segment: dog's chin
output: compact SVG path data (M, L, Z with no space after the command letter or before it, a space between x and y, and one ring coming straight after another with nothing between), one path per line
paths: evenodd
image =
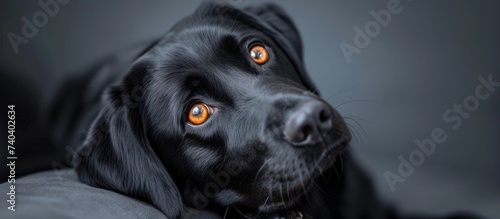
M280 182L279 185L273 187L271 194L258 209L261 212L276 212L285 210L294 209L303 197L306 196L309 191L314 184L314 181L330 168L334 167L337 157L341 156L341 153L347 149L349 144L349 140L342 140L336 142L321 154L315 163L309 164L305 167L308 174L294 176L293 178L287 177L281 177L289 179Z
M273 212L285 210L287 209L294 208L301 199L307 192L313 184L312 183L313 179L308 176L301 176L303 178L280 184L283 189L279 190L273 190L271 195L266 202L259 207L259 211L266 212Z

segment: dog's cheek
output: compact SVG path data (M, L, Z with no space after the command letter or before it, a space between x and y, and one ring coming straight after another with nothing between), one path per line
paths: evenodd
M220 159L220 155L215 151L208 148L195 146L190 146L188 147L187 147L184 153L187 158L190 162L189 163L193 164L194 169L200 172L206 172L211 169L213 169L211 167L215 165Z

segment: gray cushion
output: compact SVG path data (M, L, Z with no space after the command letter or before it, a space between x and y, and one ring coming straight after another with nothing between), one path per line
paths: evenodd
M114 218L118 219L127 218L156 218L161 219L166 217L158 210L146 203L114 192L89 186L80 182L79 181L75 172L71 169L64 169L66 170L48 171L34 174L16 179L16 210L14 213L6 208L10 205L5 201L9 197L5 194L11 184L6 183L0 184L0 190L4 194L1 208L0 209L0 218L106 218ZM217 217L206 212L201 212L190 209L183 214L189 218L215 218Z

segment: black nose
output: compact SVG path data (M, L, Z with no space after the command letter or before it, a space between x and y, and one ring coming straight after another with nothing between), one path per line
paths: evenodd
M284 129L285 139L291 143L298 146L313 145L321 141L321 132L330 129L332 126L332 115L328 105L317 100L309 100L295 108L295 109L289 116Z

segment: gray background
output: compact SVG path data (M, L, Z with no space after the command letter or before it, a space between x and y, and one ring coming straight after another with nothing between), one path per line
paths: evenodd
M454 131L443 119L443 113L455 104L461 104L467 96L473 95L480 75L486 78L492 73L494 81L500 81L500 3L496 1L400 1L404 11L393 16L388 26L381 28L380 32L361 53L352 55L352 63L347 63L339 47L342 41L353 45L354 27L364 29L365 23L374 20L369 11L386 9L388 0L366 1L322 1L282 0L275 2L284 7L296 23L303 37L306 67L323 96L344 115L354 119L348 121L356 134L353 147L359 161L365 166L385 200L400 206L404 212L424 211L432 213L443 213L455 210L473 210L491 218L498 218L500 214L500 110L498 90L486 100L480 102L478 109ZM58 13L25 45L21 45L19 54L15 54L6 36L10 31L20 35L23 16L29 17L41 10L36 1L23 1L3 0L0 9L2 25L0 64L23 71L17 77L42 88L40 98L46 97L52 88L47 85L57 83L71 72L77 72L105 56L138 42L159 36L181 18L194 10L200 1L97 1L71 1L60 8ZM438 144L434 153L426 159L404 183L397 184L395 192L391 192L384 177L386 171L397 172L399 155L406 157L418 147L412 141L431 137L433 128L442 128L448 137L444 143ZM225 0L232 4L243 6L262 1Z

